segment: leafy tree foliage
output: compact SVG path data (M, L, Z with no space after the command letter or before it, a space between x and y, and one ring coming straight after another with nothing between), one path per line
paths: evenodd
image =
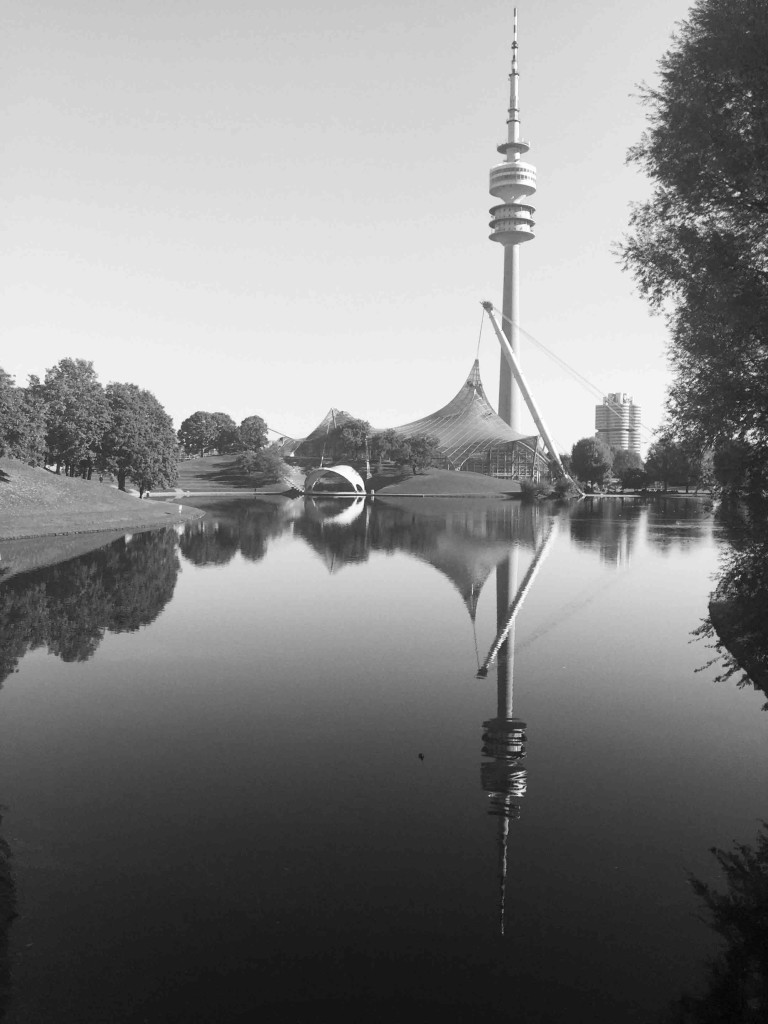
M361 419L351 417L343 423L339 433L340 451L341 457L351 461L364 460L369 454L369 441L373 432L369 422Z
M247 451L238 457L237 463L245 472L262 477L262 483L267 483L279 481L285 476L286 466L275 444L257 451Z
M14 398L15 384L14 378L0 367L0 455L8 454L7 447L8 443L7 439L15 421L15 402Z
M46 440L47 449L59 472L63 464L68 475L75 475L79 472L90 477L100 451L102 437L111 417L104 391L96 376L92 362L79 359L64 358L55 366L47 370L41 390L45 402L47 427Z
M405 440L403 449L397 453L396 462L401 460L410 465L414 475L434 464L439 454L438 441L433 435L425 434L417 434Z
M264 420L259 415L252 415L244 419L239 426L239 431L240 441L244 449L254 452L264 447L267 441L268 428Z
M23 461L34 466L42 465L45 459L46 443L45 406L38 379L32 375L28 388L15 387L13 378L0 367L0 455L6 455Z
M585 437L576 442L572 447L571 458L571 466L578 479L584 483L595 484L601 484L612 467L613 461L613 453L607 444L599 438L593 437Z
M768 465L760 456L753 446L743 440L736 439L723 442L716 448L712 455L713 474L718 485L723 491L733 494L746 491L750 495L760 495L768 486Z
M138 488L141 497L148 490L172 485L176 481L178 451L172 421L154 395L134 384L109 383L105 392L110 411L110 421L102 442L101 465L117 477L119 489L125 490L126 480L130 479Z
M241 448L239 430L233 419L228 414L221 412L215 412L211 414L216 427L216 434L213 446L221 453L236 451Z
M630 468L624 472L620 479L623 488L633 490L643 489L647 486L648 480L648 474L644 469Z
M197 454L204 456L206 451L214 447L218 434L218 426L211 413L201 411L197 411L183 421L177 433L179 442L188 454Z
M614 451L613 461L611 469L612 474L619 479L623 486L626 486L625 480L628 474L633 471L643 471L644 465L642 459L637 453L629 451L625 449L619 449Z
M240 431L234 421L227 413L219 412L197 411L182 422L177 435L180 443L188 454L198 454L203 457L208 450L215 449L221 453L237 451L242 447Z
M418 434L411 437L405 437L392 428L375 432L371 440L371 457L380 463L384 460L388 460L399 466L410 466L414 475L432 465L439 457L438 440L429 434Z
M696 467L692 463L683 445L673 439L670 434L663 434L658 440L651 445L645 465L646 473L649 479L663 482L665 491L670 484L689 484L696 475Z
M654 309L666 313L671 335L671 362L675 376L667 404L677 436L694 442L700 451L734 441L744 442L754 453L752 464L768 465L768 238L768 16L764 3L753 0L697 0L659 65L659 87L643 89L643 100L648 110L649 128L628 157L648 174L655 186L650 200L634 208L630 235L621 248L623 260Z

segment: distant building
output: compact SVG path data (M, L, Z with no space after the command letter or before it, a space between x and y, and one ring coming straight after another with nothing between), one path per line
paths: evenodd
M604 397L602 404L595 407L595 427L597 436L611 447L628 450L640 455L640 426L641 408L633 403L632 396L625 393L611 393Z

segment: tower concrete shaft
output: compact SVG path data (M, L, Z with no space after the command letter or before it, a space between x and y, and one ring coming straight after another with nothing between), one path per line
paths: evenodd
M536 168L520 159L531 147L520 135L517 12L515 8L510 79L510 103L507 122L507 140L496 148L506 159L491 168L489 192L502 200L502 204L491 208L490 238L504 246L504 273L502 309L504 316L503 330L517 359L520 359L519 324L519 248L522 243L534 237L533 207L519 201L536 193ZM521 398L507 362L502 353L500 361L498 414L516 430L520 431Z

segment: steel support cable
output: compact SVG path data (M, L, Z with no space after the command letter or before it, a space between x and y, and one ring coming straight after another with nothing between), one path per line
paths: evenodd
M526 338L580 382L595 397L600 399L604 397L604 392L585 377L561 357L552 351L528 331L518 325L518 331L523 334ZM651 438L655 432L643 423L639 421L639 425ZM511 324L513 322L494 306L494 311L504 320ZM610 402L605 405L617 417L621 414Z
M483 327L484 322L485 318L484 312L481 312L481 318L476 353L476 360L479 359L480 346L481 342Z

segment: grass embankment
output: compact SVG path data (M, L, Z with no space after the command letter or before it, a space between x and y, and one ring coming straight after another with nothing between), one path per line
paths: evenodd
M395 473L374 475L369 483L378 496L406 496L499 497L520 496L521 488L519 481L497 478L474 473L430 468L414 476L409 471L404 475L402 471Z
M223 493L240 491L270 493L283 492L292 487L302 487L305 473L290 466L290 478L283 481L264 483L257 477L243 472L237 465L237 455L220 455L188 459L179 463L178 472L177 490L194 494L213 492Z
M184 506L180 513L178 503L141 501L135 496L120 491L106 483L63 477L9 458L0 458L0 540L7 541L25 538L47 537L100 532L123 532L166 525L200 517L198 510Z
M480 474L437 469L429 469L414 476L409 469L392 469L373 475L367 486L378 494L413 496L417 495L471 497L489 497L520 496L520 482L498 479ZM298 467L291 467L291 479L277 483L260 484L257 478L244 473L237 467L237 455L224 455L189 459L180 463L177 490L193 495L205 493L246 491L250 493L272 493L284 491L291 487L302 488L306 472Z

